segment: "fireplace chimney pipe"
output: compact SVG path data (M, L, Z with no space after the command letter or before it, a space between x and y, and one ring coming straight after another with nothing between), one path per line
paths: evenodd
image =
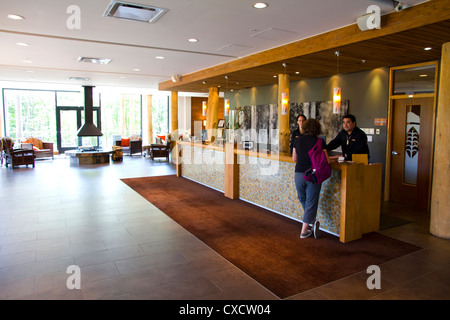
M93 121L93 86L84 86L84 101L85 119L85 123L79 130L77 134L79 137L96 136L103 136L102 132L96 127Z

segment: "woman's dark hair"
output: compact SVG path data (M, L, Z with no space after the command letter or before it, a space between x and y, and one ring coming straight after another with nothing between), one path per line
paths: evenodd
M304 118L304 121L308 120L307 119L305 115L303 114L299 114L296 118L296 120L297 122L300 116Z
M321 132L321 125L319 121L315 119L310 119L302 123L302 134L305 135L311 135L316 136L320 134Z

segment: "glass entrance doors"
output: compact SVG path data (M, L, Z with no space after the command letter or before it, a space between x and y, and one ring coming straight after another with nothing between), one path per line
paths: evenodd
M81 126L81 112L83 108L75 107L58 107L56 116L57 120L57 147L60 153L63 153L68 150L75 149L81 144L81 139L77 135L78 128Z
M84 121L84 107L57 107L57 111L56 115L57 121L57 146L60 153L70 150L75 149L79 146L88 146L99 147L100 137L84 137L82 138L77 136L78 131ZM94 108L94 112L93 119L95 124L99 127L99 108Z

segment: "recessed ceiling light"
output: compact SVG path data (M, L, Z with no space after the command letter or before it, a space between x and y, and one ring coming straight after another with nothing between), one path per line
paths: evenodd
M253 4L253 7L259 9L267 8L268 6L268 4L266 3L260 2L256 2L258 3Z
M199 40L195 38L191 38L187 40L190 42L193 43L200 41Z
M26 19L22 16L14 14L9 14L6 16L10 19L15 20L23 20Z
M424 77L428 77L428 75L426 74L420 74L419 77L424 78Z
M26 47L30 46L30 44L22 42L18 42L17 44L16 42L16 45Z
M26 59L21 62L27 63L30 63L31 65L32 61L30 60Z
M163 59L165 59L165 57L163 56L157 56L154 58L162 60Z
M432 47L425 47L424 50L427 51L432 50Z
M140 69L138 68L134 68L133 71L140 71Z

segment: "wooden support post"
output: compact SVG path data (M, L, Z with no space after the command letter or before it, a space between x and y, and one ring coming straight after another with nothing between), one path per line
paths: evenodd
M215 136L217 127L218 120L219 98L219 88L217 87L210 87L209 90L208 103L207 110L206 129L208 133L208 140L213 141L212 137Z
M152 116L152 95L147 95L147 128L148 144L152 144L153 142L153 135Z
M170 128L172 135L172 140L174 141L178 140L178 92L172 90L171 95L171 107L170 105L171 114L170 119L171 117L171 128Z
M279 153L288 153L289 151L290 138L289 119L289 101L287 102L288 106L287 111L284 115L282 109L282 99L283 93L286 93L289 98L289 75L283 74L279 74L278 79L278 118L279 140Z
M450 187L449 189L450 171L449 147L450 141L449 137L450 101L450 93L448 89L450 86L450 43L445 43L442 48L441 60L439 92L436 121L436 132L434 158L430 216L431 214L430 227L430 232L434 235L441 238L450 239Z
M176 175L177 177L181 177L182 175L182 158L183 146L178 141L174 141L175 145L174 151L175 149L175 154L174 158L175 158L176 171Z
M239 169L237 161L237 155L235 152L235 143L225 143L225 173L224 188L225 190L224 195L229 198L234 199L239 199Z

